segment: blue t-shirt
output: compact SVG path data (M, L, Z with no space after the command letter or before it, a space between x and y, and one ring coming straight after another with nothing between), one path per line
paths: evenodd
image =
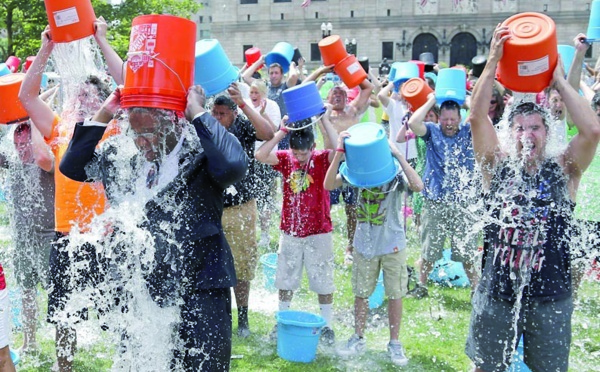
M437 200L448 199L455 200L459 199L459 192L470 186L473 178L474 163L474 156L470 124L462 122L456 135L449 137L443 134L440 125L430 122L425 123L427 131L422 137L426 144L426 160L423 178L424 185L423 196L429 200Z

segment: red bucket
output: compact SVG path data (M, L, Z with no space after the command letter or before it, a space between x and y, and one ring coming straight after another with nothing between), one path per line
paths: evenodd
M196 29L195 23L187 19L169 15L145 15L134 18L132 24L125 82L121 100L122 108L139 107L158 108L179 111L185 111L187 91L193 83Z
M64 43L85 38L94 34L94 30L93 23L97 20L90 0L44 0L47 15L53 41L60 43Z
M0 124L11 124L23 121L29 118L26 111L23 107L18 97L19 91L23 80L26 75L22 73L14 73L6 75L0 77Z
M8 66L12 73L13 73L17 72L20 65L21 61L18 57L14 56L9 56L5 63Z
M27 71L35 59L35 56L28 56L24 64L24 72L28 72Z
M367 78L367 74L362 67L354 55L347 55L347 57L345 58L334 67L334 71L340 78L344 82L347 87L351 89L359 85L364 80Z
M425 68L425 64L423 61L417 60L411 60L408 62L410 62L417 65L419 70L419 77L422 79L424 79Z
M259 60L262 54L261 53L260 49L256 47L253 47L246 50L245 53L246 60L246 64L248 67L252 66L255 62ZM263 63L258 69L261 69L264 65Z

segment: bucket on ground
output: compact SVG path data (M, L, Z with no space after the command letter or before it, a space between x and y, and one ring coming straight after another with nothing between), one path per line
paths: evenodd
M306 119L323 114L326 110L316 85L314 81L296 86L284 90L282 94L288 113L289 122L294 122Z
M18 97L19 91L23 80L26 74L21 73L12 73L0 77L0 124L12 124L24 121L28 119L28 115L26 111L23 107Z
M247 49L244 54L245 54L246 64L248 67L253 65L254 63L260 59L262 55L260 49L256 47L252 47L252 48ZM258 67L258 69L261 69L264 65L264 64Z
M349 183L357 187L369 188L381 186L389 182L394 179L400 169L400 164L392 155L389 146L385 129L381 125L370 122L365 122L354 125L348 131L351 137L345 138L345 153L346 161L341 164L340 172Z
M213 96L225 90L234 82L239 78L239 69L231 63L219 41L215 39L204 39L197 42L195 48L195 70L194 83L202 86L205 92L206 96Z
M342 60L334 67L334 71L340 78L349 89L351 89L359 85L367 78L367 74L362 67L354 55L347 55L347 57Z
M94 24L96 17L90 0L44 0L50 30L53 41L59 43L65 43L85 38L94 34Z
M9 296L11 312L11 318L14 329L22 329L22 294L21 289L15 288L9 290Z
M510 366L505 372L531 372L530 368L525 364L524 360L523 337L521 337L518 345L512 357Z
M466 98L466 74L463 69L445 68L438 71L435 93L437 102L440 106L444 102L450 100L455 101L460 106L463 104Z
M497 75L498 79L502 85L516 92L527 93L539 93L549 86L558 58L556 27L554 21L543 13L527 12L514 15L505 20L501 25L509 27L511 37L505 42L502 57L498 62Z
M278 42L273 48L265 57L265 62L269 68L273 63L277 63L282 66L283 73L287 73L288 71L294 55L294 47L290 44L286 42Z
M12 73L13 73L17 72L20 65L21 61L18 57L14 56L9 56L5 62L8 67Z
M336 65L344 59L348 54L341 38L339 35L331 35L319 41L318 46L319 47L324 66Z
M374 309L378 308L383 304L385 296L385 290L383 280L383 271L381 271L378 278L376 286L373 292L369 298L369 309Z
M193 83L194 65L194 45L196 37L196 26L194 22L184 18L168 15L143 15L133 19L132 24L125 82L121 97L122 108L140 107L158 108L179 111L184 111L187 103L187 91Z
M452 287L468 287L470 283L463 266L460 262L451 261L451 250L446 248L443 252L443 258L434 263L434 267L429 275L429 279L439 284L440 284Z
M277 320L277 352L279 357L286 360L294 362L311 363L315 358L321 332L326 323L324 319L318 315L301 311L285 310L287 311L279 311L276 316Z
M260 261L262 265L264 280L264 286L267 291L273 292L277 290L275 286L275 282L277 266L277 261L278 257L277 253L268 253L261 256Z
M410 106L411 111L415 111L426 103L428 95L434 91L429 87L426 81L420 78L411 78L403 84L400 90L401 94Z
M15 366L19 364L20 362L20 357L18 352L14 350L10 349L10 356L12 361Z
M593 0L593 1L590 7L590 13L588 26L586 34L587 40L589 42L596 42L600 41L600 0Z

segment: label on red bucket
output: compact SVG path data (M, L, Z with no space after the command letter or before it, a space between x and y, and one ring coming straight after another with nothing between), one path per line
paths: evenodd
M543 57L536 60L530 61L518 61L518 76L532 76L540 74L545 72L549 70L549 56L547 55Z
M57 27L61 27L69 25L79 23L79 18L76 7L72 7L58 11L54 11L53 14L54 20Z
M154 23L148 24L141 24L133 26L131 31L130 44L128 55L128 64L132 71L135 72L143 66L146 65L150 68L154 67L154 62L151 57L154 53L156 45L157 32L158 24Z
M353 63L347 67L347 70L349 74L353 74L360 70L361 68L360 64L357 62L355 62Z

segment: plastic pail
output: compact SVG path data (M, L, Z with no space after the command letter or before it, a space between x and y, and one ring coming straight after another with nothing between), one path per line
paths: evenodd
M28 114L21 104L18 95L22 82L25 76L23 73L15 73L9 74L0 77L0 124L10 124L19 122L28 119Z
M286 42L278 42L273 48L265 57L265 62L269 68L273 63L277 63L282 66L283 72L284 73L288 72L292 59L294 55L294 47L290 44Z
M2 76L6 75L11 74L11 71L9 67L4 63L0 63L0 76Z
M22 293L20 289L16 288L9 290L9 295L11 314L11 319L14 329L22 329Z
M391 181L396 175L401 167L398 162L392 155L389 146L385 130L381 125L369 122L364 122L352 126L348 130L351 136L345 139L345 151L346 161L340 166L340 172L346 179L351 184L357 187L371 188L383 185Z
M294 53L292 59L292 61L298 65L301 58L303 58L301 52L300 52L298 47L295 47L294 49Z
M351 89L357 86L361 83L367 78L367 74L361 66L354 55L349 55L338 63L334 68L335 75L336 73L347 87Z
M369 59L367 56L363 56L359 58L358 57L358 61L361 66L363 69L367 74L368 76L369 70Z
M388 74L388 81L393 82L396 74L396 70L398 69L401 62L395 62L390 66L390 70Z
M90 0L44 0L47 15L53 41L60 43L69 42L87 37L94 34L94 29L93 24L96 19L96 16Z
M600 41L600 0L593 0L590 9L590 14L588 26L586 34L587 40L589 42L595 42Z
M323 65L328 66L332 65L336 65L344 59L348 54L345 48L344 44L339 35L331 35L319 41L318 46L320 50L323 61Z
M294 122L322 114L326 109L320 96L319 91L314 81L312 81L307 83L295 86L291 88L284 90L282 94L284 102L288 112L289 121Z
M419 68L416 64L409 62L398 62L395 71L393 79L394 86L394 90L397 92L399 89L401 84L412 78L419 77Z
M437 102L441 105L444 101L451 100L456 102L460 105L464 103L466 96L466 74L464 70L452 68L446 68L440 70L438 73L435 92Z
M385 290L383 282L383 270L379 276L374 291L369 298L369 309L374 309L379 308L383 304L385 296Z
M498 64L497 73L500 83L513 91L527 93L537 93L545 89L550 84L558 57L556 29L554 21L544 14L530 12L517 14L505 20L501 26L508 26L512 37L505 42L503 55Z
M569 71L576 51L574 46L569 45L558 45L557 48L558 52L561 57L565 72L567 75Z
M262 55L260 49L256 47L248 48L245 52L246 65L248 66L252 66L255 62L259 60ZM259 69L263 67L265 65L264 64L260 66L259 65Z
M9 56L5 62L8 67L12 73L13 73L17 72L21 61L18 57L14 56Z
M400 93L404 98L410 105L413 112L426 103L428 95L434 91L430 87L423 79L419 78L412 78L404 83L401 88Z
M425 68L425 64L423 61L417 60L410 60L409 62L417 65L417 66L419 70L419 77L422 79L424 79Z
M510 366L505 372L531 372L530 368L525 364L524 359L523 338L521 338L518 345L512 357Z
M277 253L269 253L261 256L260 261L262 265L264 278L264 287L269 291L273 292L277 290L275 286L275 281L277 265L277 257L278 259Z
M283 359L294 362L299 362L308 363L312 362L315 358L322 327L326 324L325 320L320 316L315 314L299 311L286 310L277 312L277 354Z
M487 63L487 59L486 56L482 55L478 55L474 57L473 57L471 61L472 67L472 75L479 78L484 69Z
M12 361L15 366L18 365L20 361L20 357L17 351L11 349L10 352L10 356Z
M187 91L193 82L194 66L194 46L196 35L196 26L194 22L184 18L168 15L145 15L134 18L132 23L126 75L124 87L121 97L121 104L123 108L136 107L149 107L180 111L185 111Z
M205 91L206 96L213 96L227 89L239 76L239 69L232 64L226 54L219 41L215 39L205 39L197 42L195 49L195 73L194 80L195 84L201 85Z
M451 260L451 250L446 248L443 252L443 257L434 263L434 267L429 275L429 279L437 283L453 287L468 287L470 283L463 266L462 263L456 262Z
M26 58L24 65L24 72L26 72L29 68L35 59L35 56L30 56Z

